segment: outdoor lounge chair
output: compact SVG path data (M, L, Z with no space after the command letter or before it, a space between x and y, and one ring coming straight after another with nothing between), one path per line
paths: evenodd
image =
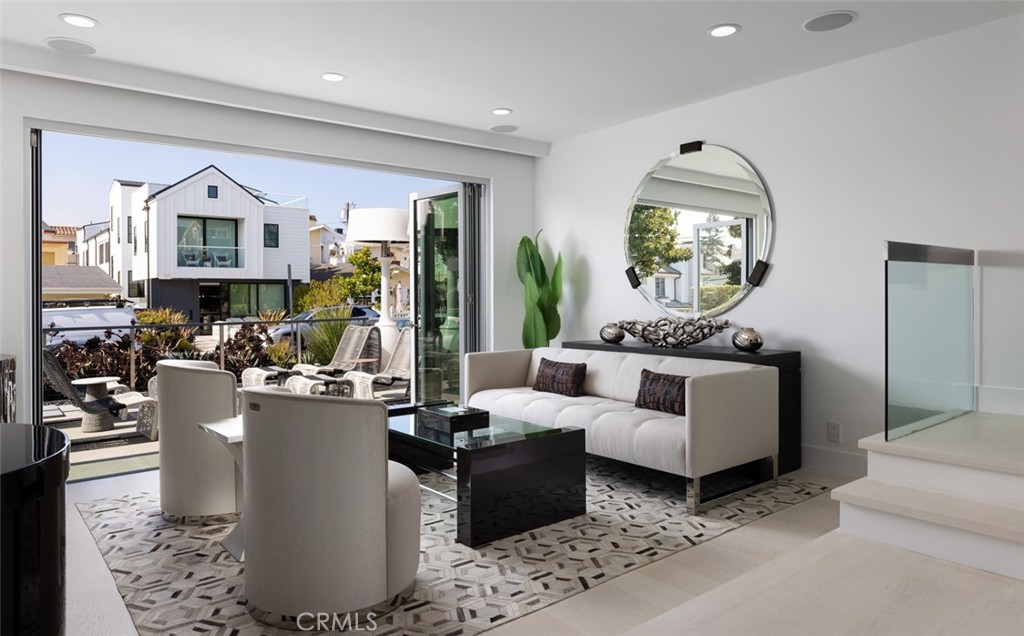
M101 400L94 400L86 401L83 392L73 385L60 361L51 350L43 349L43 369L46 380L52 387L66 397L79 409L88 414L96 414L107 413L116 416L127 406L113 397L105 398Z
M242 387L262 386L284 374L293 375L339 374L355 369L358 364L356 360L375 359L377 363L370 363L370 367L379 368L380 349L380 331L374 326L349 325L344 332L332 359L327 365L320 365L301 363L294 365L290 370L279 367L260 368L256 367L244 369L241 375Z
M393 353L386 365L379 373L369 373L358 371L349 371L344 374L343 379L351 382L353 386L353 397L361 399L378 399L380 391L392 387L398 382L404 381L408 383L411 379L414 329L408 327L401 330Z

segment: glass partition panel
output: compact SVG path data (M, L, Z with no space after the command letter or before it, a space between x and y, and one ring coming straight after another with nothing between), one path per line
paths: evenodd
M974 255L972 251L902 243L888 242L886 268L886 389L887 397L886 440L892 440L959 416L975 409L974 363L973 286Z

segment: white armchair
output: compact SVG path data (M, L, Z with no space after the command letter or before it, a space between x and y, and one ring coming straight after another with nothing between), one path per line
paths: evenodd
M157 364L160 397L157 401L157 418L159 422L160 486L161 509L165 516L177 517L206 516L237 512L241 509L241 478L236 473L235 463L227 449L213 437L199 429L198 423L232 418L237 415L236 379L232 373L220 370L214 362L187 360L161 360Z
M384 613L396 606L411 594L419 562L420 516L419 482L410 469L387 460L387 407L381 402L295 394L263 386L242 389L244 440L246 545L245 588L248 609L259 621L296 630L296 620L303 612L343 614Z

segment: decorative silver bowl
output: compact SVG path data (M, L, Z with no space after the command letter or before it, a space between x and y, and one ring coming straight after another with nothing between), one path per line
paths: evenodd
M760 349L764 345L764 340L760 333L754 329L749 327L736 329L732 337L732 342L737 349L750 352Z
M685 347L702 341L725 330L730 324L728 320L718 322L712 318L700 318L688 319L664 317L651 321L628 320L617 323L624 331L639 340L650 344L656 347L668 348Z
M619 343L625 338L625 332L617 323L609 323L602 327L599 333L600 337L604 342L611 343Z

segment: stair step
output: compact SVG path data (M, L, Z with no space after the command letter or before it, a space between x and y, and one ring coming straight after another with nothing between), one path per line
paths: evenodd
M975 501L876 481L869 478L864 478L832 490L832 497L840 502L884 512L1017 543L1024 544L1024 510Z
M1011 415L974 412L886 443L884 433L873 435L859 440L859 447L873 453L899 456L1019 476L1024 476L1024 417Z

